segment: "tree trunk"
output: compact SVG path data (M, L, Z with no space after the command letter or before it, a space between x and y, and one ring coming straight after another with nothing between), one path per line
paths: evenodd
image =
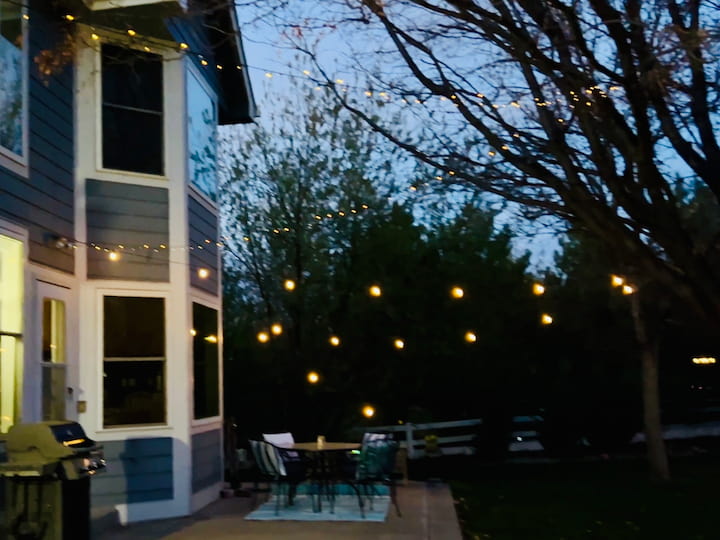
M639 294L637 290L631 297L632 314L637 340L640 346L642 374L643 422L647 455L651 475L654 480L660 482L669 482L670 474L666 448L662 432L660 405L658 358L655 341L649 337L645 321L641 313Z

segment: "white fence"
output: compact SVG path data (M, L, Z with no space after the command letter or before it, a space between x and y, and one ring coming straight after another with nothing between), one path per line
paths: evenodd
M407 459L423 458L426 454L427 437L433 434L436 438L434 442L439 450L435 455L470 455L476 453L478 426L482 425L482 419L461 420L427 423L411 423L363 428L367 431L390 432L396 433L396 439L400 442L400 446L407 449ZM538 451L543 449L541 444L537 440L537 435L533 424L543 420L539 417L525 416L518 416L513 419L512 439L508 442L510 451Z

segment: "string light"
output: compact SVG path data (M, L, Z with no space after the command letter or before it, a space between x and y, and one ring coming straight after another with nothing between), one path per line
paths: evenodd
M472 331L467 331L464 336L465 341L469 343L475 343L477 340L477 335Z
M375 412L376 412L374 407L370 405L364 405L362 409L362 413L364 417L368 418L372 418L375 414Z
M711 365L716 364L717 361L715 357L707 356L702 356L698 357L693 357L692 360L693 364L700 365Z
M318 373L314 371L309 371L311 372L308 372L306 377L307 381L311 384L316 384L318 383L320 378Z
M632 287L634 286L628 284L624 284L621 290L623 295L631 295L635 293L636 291L635 287Z
M544 294L546 289L545 289L544 285L543 285L539 283L534 283L532 287L532 293L537 296L540 296Z
M393 343L394 347L399 350L401 350L405 348L405 342L404 340L400 338L396 338Z
M270 340L270 336L266 331L262 331L257 333L257 340L261 343L266 343Z
M464 291L461 287L457 286L455 286L450 290L450 294L453 298L458 299L460 299L464 297Z
M119 261L121 257L119 253L115 251L112 251L108 253L108 258L109 260L114 262Z
M369 287L368 292L370 296L375 297L380 297L382 294L382 290L380 286L375 284Z
M209 335L204 338L205 341L213 344L217 344L218 342L218 337L215 335Z
M546 313L542 313L540 321L542 325L548 325L552 324L554 320L552 316Z
M279 323L275 323L271 326L270 330L273 335L277 336L281 335L283 331L283 326Z
M197 335L197 331L193 328L191 329L190 330L190 334L193 338L194 337Z
M291 292L295 290L296 286L296 282L294 280L290 279L286 279L283 283L283 285L284 289Z
M328 340L331 346L336 347L338 347L341 343L341 341L339 337L335 335L332 335Z
M611 281L611 285L614 287L618 287L623 285L625 284L625 280L622 276L616 275L615 276L614 274L610 276Z

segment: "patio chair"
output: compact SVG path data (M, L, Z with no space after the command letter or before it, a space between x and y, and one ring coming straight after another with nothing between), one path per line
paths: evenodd
M372 436L364 437L362 446L355 467L355 471L347 480L357 493L361 512L364 518L364 500L368 500L371 509L373 496L378 494L376 487L379 483L389 488L391 501L395 507L397 515L402 516L397 500L394 469L396 464L396 457L398 449L398 443L392 439L390 435L376 437Z
M302 461L295 462L291 465L284 459L283 450L265 441L249 440L250 447L261 474L270 484L275 486L276 506L276 515L279 514L281 499L287 496L287 505L292 505L297 486L307 478L307 470Z

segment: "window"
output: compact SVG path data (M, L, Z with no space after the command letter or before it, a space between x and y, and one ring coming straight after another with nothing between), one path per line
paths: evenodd
M213 98L202 83L189 67L187 78L188 137L189 165L188 170L191 183L212 200L216 200L217 194L217 142L216 138L217 128L217 107Z
M22 2L7 0L0 0L0 152L7 154L12 158L23 158L25 154L25 131L27 106L25 89L26 63L25 55L23 51L24 43L24 26Z
M194 376L194 415L195 419L219 416L219 373L218 318L218 311L193 302L193 354Z
M20 378L23 354L22 345L23 291L23 244L19 241L0 234L0 432L6 433L19 417L20 390L21 384Z
M104 427L123 425L166 423L165 374L165 311L164 298L104 296L104 359L103 364L104 398Z
M66 372L65 344L66 326L65 303L60 300L44 297L42 311L43 318L42 333L42 359L41 363L42 375L42 420L61 420L66 418L65 404Z
M102 45L102 163L104 168L158 175L162 175L164 170L163 157L163 65L161 56L110 45Z

